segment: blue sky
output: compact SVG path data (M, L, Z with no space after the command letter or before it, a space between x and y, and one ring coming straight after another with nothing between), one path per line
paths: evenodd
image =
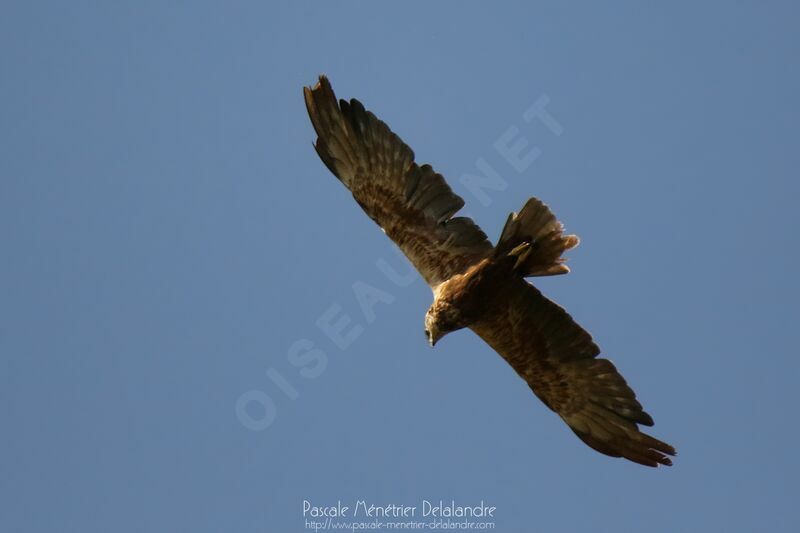
M350 4L17 2L7 5L0 23L0 394L0 498L2 531L302 531L302 500L326 505L363 499L378 504L411 504L440 499L494 505L497 531L797 531L797 440L798 213L798 14L793 3L673 3L668 6L451 2L386 5ZM497 355L468 330L446 337L433 351L424 343L423 318L431 293L317 159L300 91L324 71L341 97L359 97L467 200L466 211L495 239L507 215L532 195L543 199L583 244L570 254L571 275L537 281L537 287L569 310L619 367L657 423L652 432L679 450L674 468L653 470L598 455L579 442ZM540 152L521 172L509 165L493 145L510 128ZM482 202L461 181L478 170L481 158L507 183ZM348 317L349 342L338 344L317 325L322 316ZM561 134L522 113L543 96ZM378 287L386 299L365 315L353 287ZM295 364L310 347L317 351L309 368Z

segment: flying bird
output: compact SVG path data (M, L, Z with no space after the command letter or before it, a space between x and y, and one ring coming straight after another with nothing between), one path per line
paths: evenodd
M417 165L413 151L387 126L357 100L337 100L328 79L322 75L314 88L303 87L308 114L318 137L314 146L322 162L347 187L363 210L397 244L433 290L433 302L424 317L425 335L432 346L446 334L465 328L471 329L506 360L545 405L555 412L585 444L606 455L623 458L647 466L670 465L675 448L640 431L639 426L653 426L653 419L644 411L635 394L609 359L599 358L600 349L563 308L546 298L525 278L569 273L562 254L580 243L576 235L565 235L563 226L543 202L531 197L518 213L510 213L496 245L492 245L483 231L469 218L454 216L465 203L429 164Z

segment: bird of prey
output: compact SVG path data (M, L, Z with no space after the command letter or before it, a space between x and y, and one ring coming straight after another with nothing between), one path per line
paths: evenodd
M509 363L545 405L555 412L585 444L604 454L625 459L647 466L670 465L675 448L640 431L639 425L653 426L653 419L644 410L631 389L610 360L598 357L600 350L590 335L575 322L565 310L548 299L524 278L569 273L561 254L579 243L577 236L564 234L562 225L543 202L531 197L518 213L510 213L496 245L492 245L482 230L470 218L453 216L465 203L429 165L417 165L413 151L387 126L357 100L337 100L328 79L321 75L315 87L303 87L308 114L318 137L314 146L323 163L351 192L357 203L401 249L433 290L433 302L425 316L425 334L431 346L448 333L469 327Z

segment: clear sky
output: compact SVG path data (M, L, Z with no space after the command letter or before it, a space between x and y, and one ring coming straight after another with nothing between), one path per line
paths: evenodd
M368 3L106 2L7 2L0 23L0 498L0 531L170 531L283 532L304 530L303 501L418 505L424 499L493 505L497 531L798 531L798 427L798 167L800 14L792 2L684 2L660 6L507 2ZM507 215L532 195L543 199L583 244L570 253L571 275L536 281L543 292L568 309L619 367L657 423L652 432L679 449L674 468L653 470L597 454L578 441L493 351L468 330L448 336L432 350L425 342L422 319L432 294L316 157L300 88L327 72L339 96L360 98L466 199L466 210L495 240ZM463 183L484 164L495 170L505 185L478 195ZM528 161L515 167L494 146L504 135L527 141ZM543 102L558 126L522 116L535 102ZM381 290L381 301L364 311L355 294L369 286ZM347 320L345 340L326 334L321 324Z

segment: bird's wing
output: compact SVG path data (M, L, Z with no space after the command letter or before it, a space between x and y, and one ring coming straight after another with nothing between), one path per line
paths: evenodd
M481 229L468 217L452 217L464 204L463 199L454 194L443 178L428 165L419 166L414 161L414 152L381 121L356 100L338 102L327 78L322 75L314 88L304 88L305 101L309 115L318 136L314 147L327 168L349 189L360 206L404 252L429 285L433 287L468 268L491 253L493 247Z
M676 454L673 447L639 431L638 425L653 426L653 420L642 408L634 393L609 359L597 358L600 351L589 334L576 323L565 310L545 297L534 287L521 278L513 278L488 306L485 317L470 327L506 360L549 408L556 412L585 443L599 452L616 457L622 457L647 466L672 465L668 455Z

